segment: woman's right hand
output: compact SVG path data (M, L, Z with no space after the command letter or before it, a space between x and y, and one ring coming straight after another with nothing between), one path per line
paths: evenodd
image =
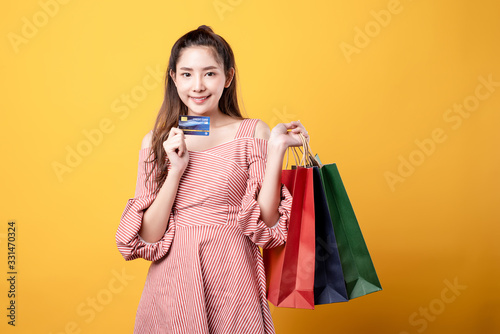
M171 171L175 171L182 175L189 161L189 153L186 146L184 134L182 130L176 127L172 127L167 140L163 142L163 146L171 165Z

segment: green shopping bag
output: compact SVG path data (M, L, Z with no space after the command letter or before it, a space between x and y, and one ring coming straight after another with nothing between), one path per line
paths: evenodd
M359 297L382 289L356 217L338 170L336 164L321 165L320 170L329 208L337 243L349 299ZM319 161L317 154L315 158Z

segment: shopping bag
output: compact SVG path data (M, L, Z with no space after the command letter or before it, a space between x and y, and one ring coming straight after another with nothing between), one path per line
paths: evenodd
M315 305L325 304L348 301L346 287L334 231L323 185L321 179L319 167L312 167L313 171L315 220L315 239L316 243L315 260L314 297Z
M314 309L314 279L315 257L315 222L313 176L313 170L300 167L293 170L282 170L282 182L290 191L293 197L289 224L287 241L284 245L273 248L263 250L264 264L266 272L267 286L267 299L277 307L284 307L310 309Z
M315 239L316 243L315 262L315 281L314 285L315 305L349 301L348 297L339 254L334 231L328 206L325 192L319 169L322 165L320 161L314 157L307 141L304 136L299 135L303 143L302 148L302 158L300 164L313 170L314 199L315 215Z
M343 183L337 168L336 164L331 164L323 165L317 155L314 157L307 141L302 137L304 150L303 161L307 160L309 165L319 166L320 170L320 175L324 187L328 205L336 239L346 287L349 299L359 297L374 292L382 290L380 283L357 220Z
M333 163L324 165L320 168L320 172L326 195L328 205L340 256L347 292L350 300L382 289L367 247L350 201L339 173L337 166Z

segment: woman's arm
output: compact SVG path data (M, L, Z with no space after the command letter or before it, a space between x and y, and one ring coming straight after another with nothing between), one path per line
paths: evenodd
M183 131L173 127L170 132L169 137L163 144L165 150L171 163L171 168L168 173L165 181L161 187L153 203L144 212L142 224L138 234L144 241L152 243L159 241L163 236L167 229L171 211L177 192L180 180L189 160L188 153L185 145ZM151 147L151 132L144 137L141 148Z
M255 132L255 137L268 140L268 147L266 167L263 183L258 196L257 201L261 210L261 218L267 226L271 227L275 225L279 217L278 207L281 200L281 178L283 159L287 148L291 146L300 146L302 143L298 135L301 131L307 139L307 132L300 122L282 123L277 125L271 132L268 126L263 122L259 120Z

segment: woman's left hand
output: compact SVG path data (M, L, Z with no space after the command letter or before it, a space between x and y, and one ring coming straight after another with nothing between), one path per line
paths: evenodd
M293 121L289 123L281 123L277 125L272 129L269 140L269 144L284 148L285 149L292 146L302 146L303 144L299 136L300 132L306 139L309 143L309 136L304 126L298 121Z

